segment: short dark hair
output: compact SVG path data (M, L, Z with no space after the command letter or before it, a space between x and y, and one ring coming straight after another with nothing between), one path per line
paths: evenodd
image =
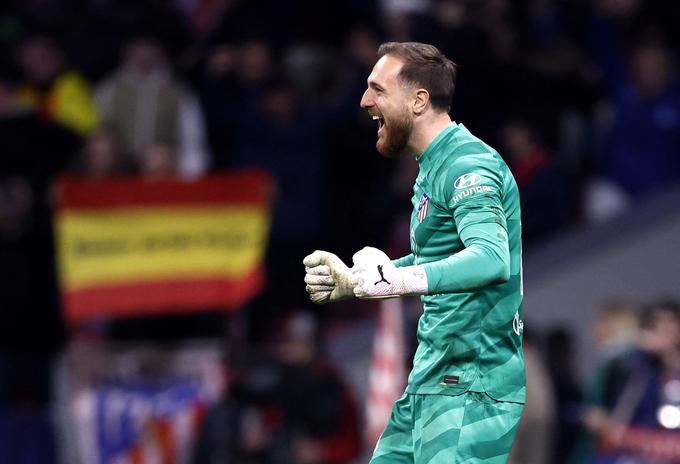
M388 42L380 45L377 56L382 57L388 54L402 60L404 64L399 74L399 78L405 83L426 89L430 95L430 102L435 109L446 112L450 111L454 91L457 72L457 65L432 45L415 42Z
M644 308L641 317L641 327L649 329L654 321L655 317L661 313L667 313L671 315L680 323L680 303L672 298L663 298L653 302Z

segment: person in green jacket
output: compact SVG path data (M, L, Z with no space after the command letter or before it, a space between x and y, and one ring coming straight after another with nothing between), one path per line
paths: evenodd
M411 254L392 261L379 249L367 247L354 254L351 270L335 254L318 250L304 258L306 288L313 302L321 304L351 297L374 299L420 294L424 311L418 323L418 346L404 395L395 403L388 423L376 447L371 463L506 463L525 401L526 391L523 350L521 236L520 202L517 186L511 172L497 152L449 117L457 66L431 44L389 42L379 47L379 58L367 80L368 85L360 104L378 124L376 149L385 156L415 155L419 168L412 199L413 209L410 221Z

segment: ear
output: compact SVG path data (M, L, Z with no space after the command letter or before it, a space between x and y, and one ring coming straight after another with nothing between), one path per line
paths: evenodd
M413 101L413 105L412 107L413 111L416 115L420 115L426 110L429 103L429 93L426 89L420 88L415 91L415 97Z

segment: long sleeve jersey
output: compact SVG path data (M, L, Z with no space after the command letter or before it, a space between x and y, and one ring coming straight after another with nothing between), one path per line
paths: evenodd
M524 360L521 346L523 325L522 318L521 237L520 203L517 186L507 166L498 153L473 135L461 124L451 123L418 158L419 173L414 186L413 209L410 224L410 238L412 253L394 261L396 266L423 265L428 281L428 294L421 297L424 311L418 323L418 345L406 392L414 394L444 394L455 395L468 391L484 392L499 401L524 402L525 396Z

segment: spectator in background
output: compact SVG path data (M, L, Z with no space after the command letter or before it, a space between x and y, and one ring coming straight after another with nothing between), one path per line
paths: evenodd
M269 295L273 301L263 309L274 309L283 304L304 305L307 301L306 295L296 284L296 274L282 270L294 269L299 260L299 256L315 248L320 237L324 232L328 212L326 187L328 175L329 145L328 134L333 121L330 113L299 98L290 85L284 81L277 81L266 86L261 96L255 98L241 107L241 114L235 127L231 168L258 168L267 171L274 177L276 184L276 193L267 262L269 277Z
M113 128L104 125L88 137L81 152L75 168L76 173L93 179L99 179L136 174L139 170L136 161L125 149L122 142Z
M599 313L594 326L594 337L597 351L596 355L601 362L606 362L624 354L630 351L635 345L639 332L639 317L637 309L632 303L624 302L613 302L605 305Z
M156 144L147 148L144 152L142 158L141 175L146 178L153 180L172 179L176 177L178 171L177 166L177 154L173 146L166 144Z
M227 387L219 401L207 411L203 419L192 459L192 464L220 464L225 463L256 464L265 462L274 464L287 463L285 449L281 452L281 445L272 429L278 423L280 414L272 404L271 393L274 389L275 378L272 374L272 364L257 353L249 351L236 356L232 350L224 359L224 370Z
M219 168L231 167L234 161L233 154L235 141L243 115L252 113L258 105L259 101L274 78L276 71L273 53L269 44L261 39L252 38L240 43L224 42L216 44L208 53L206 61L204 75L201 85L201 94L206 116L210 143L214 153L215 166Z
M513 447L508 460L509 464L545 464L551 462L555 431L556 407L553 388L539 347L532 336L528 336L526 332L523 339L523 348L525 359L527 387L527 402L524 408Z
M0 350L41 352L56 348L61 336L57 302L50 204L48 198L49 186L56 175L67 167L80 142L77 135L62 126L44 119L23 105L16 91L15 82L6 76L0 76L0 139L2 143L2 155L0 159L0 298L3 310L0 316Z
M205 129L200 105L198 100L189 89L182 85L174 75L166 57L161 41L156 37L141 34L129 41L125 49L123 61L119 69L96 88L96 101L104 120L119 132L125 144L131 148L138 157L143 158L143 153L152 146L158 144L177 147L177 173L184 177L195 177L204 174L209 167L210 161L205 142Z
M76 71L67 69L62 50L54 39L41 35L35 35L26 39L21 46L19 52L19 60L24 80L15 90L22 105L38 114L43 120L57 123L81 135L86 135L95 130L99 123L99 119L88 84Z
M299 464L341 464L350 462L359 455L360 447L357 406L351 393L330 362L321 351L317 322L309 313L295 312L287 318L274 337L272 351L281 368L277 395L283 412L284 421L281 427L286 431L290 445L290 461Z
M16 463L38 462L47 464L56 462L55 442L47 407L53 397L51 378L52 356L61 345L63 333L58 309L51 218L47 192L52 179L69 161L70 155L76 151L79 139L74 133L61 126L41 118L21 104L16 93L15 80L3 74L0 78L0 139L2 143L2 153L0 157L0 303L2 310L0 314L0 461Z
M518 119L508 120L502 130L502 137L505 154L520 191L522 214L522 233L527 242L542 238L563 228L572 218L575 211L575 193L566 173L552 157L548 150L540 143L536 132L528 123Z
M677 79L672 58L668 50L659 42L650 42L637 45L632 54L630 78L620 84L616 94L614 123L610 135L610 144L601 166L601 174L621 188L628 195L635 198L660 189L680 180L680 83Z
M651 305L643 312L640 323L641 327L635 348L611 360L601 374L599 394L592 398L585 419L586 427L598 440L598 448L594 456L609 456L618 454L629 457L627 462L638 463L655 462L665 451L654 448L653 440L636 441L630 433L631 428L650 431L677 428L680 424L677 419L680 414L680 398L675 387L680 381L680 305L673 301L659 301ZM674 411L669 417L663 413L668 406ZM653 438L653 433L647 436Z
M601 77L602 88L609 94L610 106L601 105L594 125L599 141L594 158L596 177L586 192L586 216L593 221L607 220L621 212L632 202L680 181L680 98L680 86L673 57L663 39L663 33L652 23L639 27L636 20L646 16L643 8L655 2L636 1L622 2L597 1L588 25L589 51Z
M276 321L276 333L270 338L265 356L250 353L247 360L229 365L229 390L217 406L207 414L198 447L194 464L226 463L231 462L245 463L346 464L356 458L360 450L357 407L352 394L320 349L316 322L308 313L296 312Z
M553 452L549 462L556 464L567 462L570 453L579 437L580 429L580 418L579 414L582 397L581 389L577 381L575 366L574 339L572 334L566 328L556 327L548 332L546 338L546 363L551 380L557 408Z
M328 190L330 199L329 210L334 211L328 218L329 222L328 231L330 240L340 256L349 257L367 242L386 250L391 244L389 234L383 233L386 225L391 225L399 212L410 218L410 198L412 194L412 183L417 173L417 163L412 159L400 160L396 163L383 157L374 156L375 146L375 124L356 103L360 100L366 87L366 78L375 62L375 52L380 42L375 30L364 24L358 24L350 29L345 45L345 65L339 98L338 115L334 120L330 138L330 157ZM396 179L395 172L403 163L413 168L404 179ZM348 178L352 178L353 189L346 188Z
M639 317L636 307L630 303L624 302L612 302L605 305L598 314L593 329L593 333L596 350L594 355L597 359L596 367L592 376L588 379L584 394L584 406L582 417L584 428L584 432L569 462L579 464L587 461L587 456L592 456L596 443L591 432L597 430L606 417L604 405L608 403L612 388L616 388L615 384L621 381L621 367L625 364L625 360L635 348L639 335Z

